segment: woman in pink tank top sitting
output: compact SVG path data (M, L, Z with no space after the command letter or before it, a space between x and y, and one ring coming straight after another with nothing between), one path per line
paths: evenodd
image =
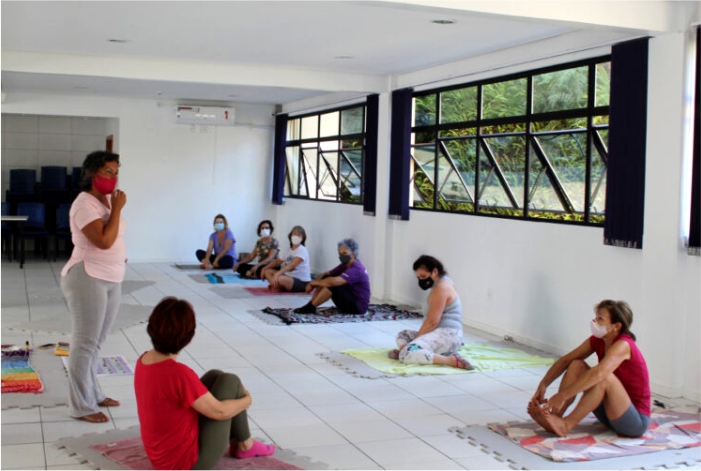
M635 343L635 335L629 330L634 318L629 305L622 301L603 300L595 308L596 315L590 324L592 335L576 348L556 361L545 375L528 405L528 414L546 430L563 437L587 415L592 411L599 421L620 435L632 437L642 436L647 430L650 420L650 391L648 371L645 359ZM557 394L546 400L546 388L564 372ZM595 352L598 358L598 364L590 368L584 360ZM576 395L581 392L583 396L569 415L565 415L567 408L574 402Z

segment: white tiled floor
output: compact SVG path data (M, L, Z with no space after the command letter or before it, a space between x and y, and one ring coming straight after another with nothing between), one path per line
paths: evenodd
M239 374L254 400L249 412L252 434L335 469L505 469L505 464L448 432L449 427L526 419L525 407L546 368L533 368L467 375L360 380L317 357L316 353L371 346L393 346L396 331L420 326L420 320L350 324L279 326L266 324L246 311L266 307L296 307L307 301L304 296L280 296L225 299L210 290L212 285L195 283L185 272L166 264L128 264L127 280L155 280L155 284L123 296L123 303L153 306L166 294L188 299L196 309L199 324L195 338L178 359L200 374L213 367ZM138 423L131 376L101 378L101 386L107 395L121 400L121 406L109 409L110 423L90 424L70 419L66 407L2 410L2 469L90 469L51 445L60 438L129 427ZM67 312L59 290L59 272L65 260L54 263L30 259L21 271L16 263L2 262L2 327ZM103 355L123 355L133 364L140 354L152 347L143 324L111 334L103 348ZM33 345L64 340L44 333L20 333L2 328L2 343L24 344L29 336ZM235 289L243 289L242 285L225 285ZM465 338L480 338L471 332Z

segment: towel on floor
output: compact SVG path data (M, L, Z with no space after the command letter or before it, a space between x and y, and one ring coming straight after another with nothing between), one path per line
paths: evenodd
M21 349L17 350L2 351L1 386L2 393L40 393L45 389L37 371L32 366L30 361L32 350Z
M334 307L319 309L316 314L297 313L291 308L275 308L265 307L261 312L279 317L282 322L287 325L298 324L352 323L374 321L382 321L408 319L417 319L423 317L420 313L391 304L369 304L367 313L361 314L356 314L342 313L338 308Z
M362 361L371 367L384 373L397 375L430 374L461 374L473 372L492 371L516 368L551 365L555 359L531 355L521 350L484 343L467 343L458 350L459 354L473 365L475 369L470 371L442 365L430 365L404 364L397 360L390 359L388 355L389 349L369 347L367 348L343 350L342 353L352 356Z
M147 455L140 437L134 437L114 442L92 445L89 447L99 452L111 460L129 469L140 470L147 470L154 469ZM296 470L303 469L288 463L271 456L243 459L244 460L234 458L227 456L223 456L217 464L214 469L219 470Z
M488 427L506 437L523 448L557 462L585 461L634 455L669 449L678 449L701 446L701 415L699 408L658 410L652 412L650 425L647 432L642 437L634 438L620 436L597 421L592 414L571 430L567 437L558 437L546 431L534 421L503 424L493 424Z

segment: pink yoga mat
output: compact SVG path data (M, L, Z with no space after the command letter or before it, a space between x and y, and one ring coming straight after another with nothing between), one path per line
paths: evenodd
M271 290L266 287L245 287L244 289L250 293L257 296L263 296L286 295L310 295L310 293L302 292L297 292L277 291Z
M129 469L138 470L147 470L154 469L147 456L140 437L135 437L127 439L95 445L92 445L91 448L101 453L113 461ZM236 459L225 455L217 464L214 469L219 470L298 470L303 469L286 462L277 459L272 456L244 459Z

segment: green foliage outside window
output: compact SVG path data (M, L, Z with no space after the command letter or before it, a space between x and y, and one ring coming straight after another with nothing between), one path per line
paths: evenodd
M604 223L606 167L608 148L608 111L610 80L610 61L600 59L576 66L531 73L520 77L434 92L419 92L414 98L413 157L415 161L413 207L434 210L565 221L599 225ZM526 109L529 98L533 110ZM593 84L588 83L591 76L596 77Z

